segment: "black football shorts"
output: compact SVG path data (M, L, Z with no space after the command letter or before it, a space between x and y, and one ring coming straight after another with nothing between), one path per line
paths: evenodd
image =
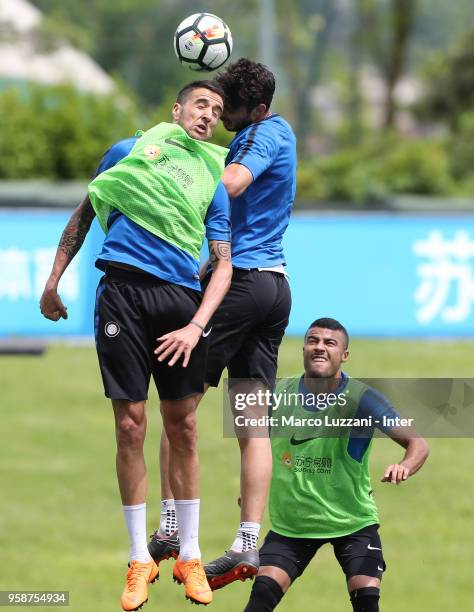
M260 551L260 566L273 566L278 567L287 573L292 582L302 574L318 550L326 543L332 544L336 558L348 581L354 575L364 575L381 579L386 567L383 556L381 540L378 531L378 525L374 524L346 536L331 538L299 538L287 537L271 531L267 535Z
M187 368L183 368L181 358L172 368L165 362L159 363L154 352L158 345L156 338L187 325L193 317L201 301L201 293L189 288L164 281L150 274L120 269L109 266L97 289L95 311L95 334L98 357L106 396L112 399L125 399L131 401L147 400L150 377L153 377L161 400L179 400L195 394L203 393L207 351L207 338L202 337L192 352Z
M231 286L212 320L212 331L209 337L209 346L207 368L205 379L207 384L217 387L223 371L227 366L229 379L247 379L262 380L269 388L273 388L276 376L278 352L288 322L291 306L291 295L289 285L285 275L277 272L239 269L234 267Z

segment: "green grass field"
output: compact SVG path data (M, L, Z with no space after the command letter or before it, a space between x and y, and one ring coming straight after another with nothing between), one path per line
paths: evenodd
M111 409L102 392L94 349L52 346L44 357L0 357L2 389L0 487L1 496L0 547L3 562L0 577L0 590L70 590L70 610L77 612L112 612L120 610L118 602L123 583L128 548L115 475L114 458L115 444ZM403 451L391 441L377 439L372 456L373 485L382 523L381 532L388 569L383 582L381 608L385 612L467 612L472 609L473 525L474 512L473 439L431 439L431 456L421 472L402 486L395 487L378 482L386 464L400 460ZM202 471L201 544L205 561L221 554L230 545L238 522L237 499L239 479L238 451L235 440L222 438L222 390L210 391L199 409L200 451ZM472 377L473 343L354 340L346 370L354 376ZM301 608L331 612L350 610L344 579L329 547L325 547L279 605L282 612L301 612ZM156 394L152 392L148 412L147 458L149 471L149 529L154 528L159 514L159 479L157 451L161 427ZM190 609L182 590L171 581L171 562L163 562L160 581L151 587L146 611L176 611ZM216 612L242 612L248 597L250 582L234 584L216 593L212 609ZM295 374L301 369L301 341L287 338L280 354L280 376Z

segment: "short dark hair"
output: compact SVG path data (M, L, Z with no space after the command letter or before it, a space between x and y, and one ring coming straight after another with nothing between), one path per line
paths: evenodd
M338 321L332 318L327 317L314 320L309 326L305 335L305 342L307 337L309 330L313 328L319 328L330 329L336 331L340 331L343 333L345 340L345 348L349 347L349 336L347 331L345 327Z
M231 109L236 109L244 105L247 110L251 110L260 104L265 104L268 111L272 101L275 89L275 78L272 72L263 64L254 62L245 58L241 58L234 63L230 64L228 68L217 76L216 79L223 89L225 94L225 101Z
M198 80L189 83L182 87L182 88L178 93L176 98L176 102L180 104L184 103L187 97L190 92L196 89L201 88L207 89L219 95L224 101L225 95L224 91L222 87L217 81L213 80Z

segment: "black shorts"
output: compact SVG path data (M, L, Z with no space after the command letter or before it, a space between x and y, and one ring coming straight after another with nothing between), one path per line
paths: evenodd
M272 531L268 532L260 552L260 566L274 566L278 567L287 573L292 582L302 574L318 550L326 543L331 543L336 557L348 581L354 575L364 575L381 579L386 567L383 557L381 541L378 532L378 525L371 525L349 535L333 538L296 538L283 536Z
M284 274L269 271L247 270L234 268L231 286L222 303L214 315L212 322L212 332L209 338L208 364L205 378L207 383L214 387L218 386L223 371L227 366L229 379L250 379L263 380L269 388L273 388L276 376L278 351L288 322L291 305L291 295L289 285Z
M150 378L152 374L161 400L177 400L196 394L203 393L208 341L202 337L192 352L186 369L181 366L181 359L172 367L158 361L154 351L158 345L156 338L164 334L178 329L188 324L198 308L201 300L201 293L189 288L167 282L149 274L108 267L97 288L95 312L95 334L98 357L106 396L112 399L125 399L131 401L147 400Z

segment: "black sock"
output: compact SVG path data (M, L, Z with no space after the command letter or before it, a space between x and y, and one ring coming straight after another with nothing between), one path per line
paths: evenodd
M249 601L244 611L245 612L272 612L281 600L284 594L279 584L273 579L267 576L257 576L253 584Z
M380 589L375 587L367 587L355 590L350 593L350 597L353 609L354 612L379 612L379 606L378 604L380 596Z

